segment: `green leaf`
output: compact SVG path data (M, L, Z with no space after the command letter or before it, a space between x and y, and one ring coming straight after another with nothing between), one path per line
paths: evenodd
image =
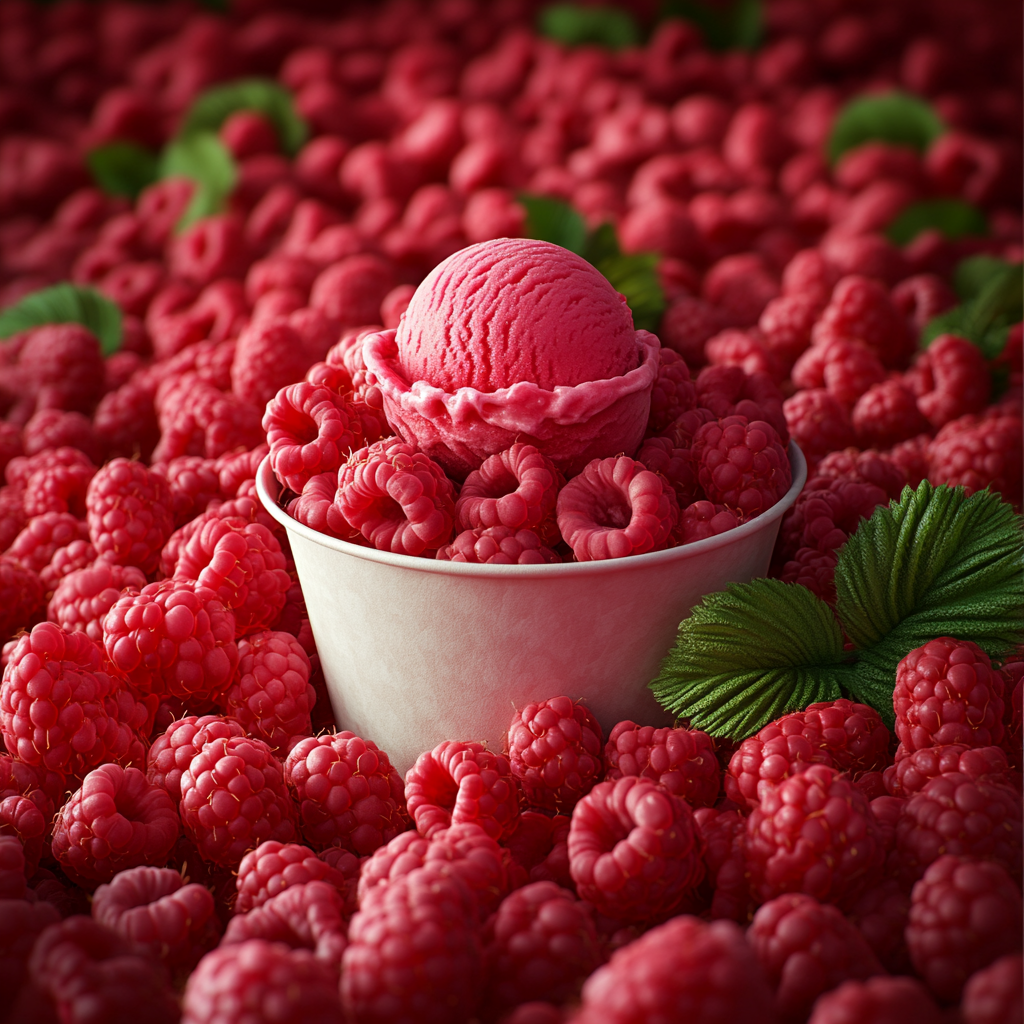
M658 677L649 684L660 704L689 722L692 727L732 739L745 738L785 712L839 697L846 675L842 632L830 608L805 587L769 579L758 579L748 584L731 584L725 591L708 595L679 626L676 645L662 663Z
M566 45L597 44L617 50L636 45L642 40L638 25L628 12L608 5L596 7L565 3L550 5L542 9L538 16L538 29L540 34Z
M610 223L604 222L589 235L580 254L589 262L596 266L604 260L620 256L621 251L614 226Z
M661 9L662 17L680 17L690 22L700 30L709 49L720 51L735 49L755 49L761 42L764 25L763 3L759 0L734 0L729 4L699 2L701 0L665 0Z
M523 193L518 196L519 201L525 208L527 213L526 236L554 243L579 254L583 253L587 240L587 228L581 215L569 204L557 199L545 196Z
M657 272L659 257L653 253L622 254L605 257L595 264L616 290L625 296L633 316L634 326L638 329L657 331L666 304L663 290Z
M966 258L959 262L954 272L953 285L958 296L965 301L977 298L991 280L1006 274L1012 266L1004 260L987 254L979 254Z
M275 126L283 152L293 156L309 137L309 126L296 112L291 93L272 79L249 78L211 88L203 93L194 101L185 118L179 136L186 137L203 132L217 132L229 115L242 110L250 110L260 113Z
M886 229L886 235L893 243L902 246L912 241L922 232L928 229L935 229L947 238L956 239L971 236L982 236L988 233L988 225L984 213L973 205L955 198L941 198L913 203L906 207Z
M123 141L116 141L91 149L85 158L93 178L99 188L108 195L120 195L135 199L143 189L154 182L158 175L158 158L154 153L134 143Z
M160 164L160 178L185 177L196 183L193 196L177 226L180 232L199 220L223 211L237 178L237 169L231 154L214 132L199 132L172 140L162 154Z
M845 152L871 140L907 146L922 152L945 131L945 125L931 106L919 98L902 92L894 91L883 94L858 97L847 103L837 114L827 146L828 157L833 163Z
M39 325L71 322L82 324L98 338L104 356L119 351L122 343L122 314L118 305L94 289L65 282L29 294L14 305L0 312L0 339L7 338L17 333Z
M1020 519L998 495L983 490L967 498L962 488L934 487L925 480L915 492L906 487L900 501L878 509L850 538L840 550L835 575L838 615L851 641L861 650L856 675L877 681L886 678L891 689L897 662L914 648L938 636L952 636L973 641L991 653L1001 653L1024 638L1024 552Z

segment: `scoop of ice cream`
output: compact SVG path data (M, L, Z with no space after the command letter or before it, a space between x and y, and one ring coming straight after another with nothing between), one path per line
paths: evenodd
M619 377L639 366L640 354L630 308L603 275L583 258L550 242L506 237L469 246L440 263L418 286L396 332L398 359L409 381L424 381L449 393L466 386L488 393L526 381L545 389Z

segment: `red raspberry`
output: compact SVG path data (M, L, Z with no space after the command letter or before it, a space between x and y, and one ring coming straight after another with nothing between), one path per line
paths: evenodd
M85 776L80 788L62 808L55 822L52 844L53 855L73 877L102 882L109 881L120 871L145 864L161 864L165 862L180 832L177 810L165 790L148 782L144 774L136 768L122 768L113 764L105 764Z
M171 494L165 480L140 463L118 457L108 463L91 479L86 497L90 538L100 556L112 563L137 566L145 573L151 573L156 569L161 550L174 529Z
M26 866L22 842L14 835L0 835L0 901L21 900L25 898L27 891L25 870Z
M266 630L240 639L238 643L239 663L235 679L220 701L225 712L238 720L249 735L264 740L275 753L283 753L295 739L308 735L311 730L310 711L316 698L314 688L309 684L310 666L308 657L297 640L290 634Z
M893 305L885 286L877 280L853 273L837 281L830 298L811 335L815 341L836 337L860 340L879 356L885 367L898 367L913 350L913 340L902 317Z
M36 409L65 409L89 413L104 391L104 361L98 340L87 328L77 323L53 323L34 328L29 331L19 354L18 364L27 369L27 385L35 393Z
M958 1002L965 984L974 972L988 966L1003 955L1020 951L1022 923L1021 891L1007 872L997 864L968 857L946 855L933 862L913 890L906 938L914 968L935 995L948 1002Z
M196 883L186 884L180 873L168 868L138 866L118 873L109 883L99 886L92 898L91 913L94 920L119 934L124 940L144 949L155 959L160 959L173 970L190 972L205 953L218 944L220 927L214 912L214 899L208 888Z
M811 548L804 547L797 550L792 559L785 562L778 571L778 578L784 582L798 584L803 586L834 608L837 598L834 578L838 557L834 552L823 553Z
M285 779L295 795L303 837L317 850L339 845L366 857L409 827L404 812L404 786L400 776L390 763L388 756L371 741L366 741L348 731L300 739L285 760Z
M804 1021L818 996L851 979L862 980L885 972L863 936L836 908L799 893L790 893L776 898L760 906L746 935L766 976L776 993L776 1003L781 1019Z
M690 448L677 447L669 436L649 437L643 444L635 459L646 468L663 476L671 485L675 493L679 505L682 510L691 505L700 493L700 487L697 481Z
M11 459L24 455L22 440L22 431L14 424L3 421L0 425L0 475L2 475Z
M98 405L92 421L94 429L100 441L110 454L131 456L137 453L142 460L148 460L159 439L160 432L154 405L154 391L133 377L129 382L103 396Z
M974 780L988 777L991 781L1008 782L1009 767L1003 749L993 746L973 748L961 743L956 743L923 748L909 753L902 748L898 749L896 762L884 772L886 788L895 796L909 797L922 790L928 781L948 772L958 773Z
M262 409L280 390L301 380L311 362L298 333L284 317L262 319L251 323L239 336L231 372L231 389L237 397Z
M703 297L717 307L728 327L749 327L756 324L767 303L780 293L777 280L767 267L763 256L755 253L740 253L723 257L708 269L702 284ZM704 194L707 198L691 204L690 211L699 224L710 194ZM715 211L715 204L708 203L707 209L714 212L708 220L728 223L735 220L727 206L724 218Z
M610 782L626 776L637 776L654 780L674 795L686 801L691 808L709 807L716 802L720 786L718 765L712 739L704 732L682 728L655 728L651 726L640 726L628 720L614 726L605 745L604 755L607 766L604 780Z
M262 421L270 448L272 468L281 484L300 494L307 481L315 475L338 470L353 450L364 445L363 425L355 405L350 399L328 388L310 383L298 383L283 388L269 401Z
M54 811L54 801L41 786L45 783L57 801L62 800L64 793L64 777L56 773L49 773L50 778L42 785L34 769L6 755L0 755L0 837L17 839L22 874L29 878L35 873L49 838Z
M808 1024L941 1024L946 1019L921 983L911 977L876 977L863 981L849 980L824 995L816 1002Z
M735 511L728 509L723 505L699 499L685 508L681 513L678 531L681 544L709 538L734 528L741 523Z
M730 416L700 428L694 438L692 456L698 479L709 500L735 510L745 517L755 516L775 504L787 491L791 483L791 471L786 453L774 428L764 421L748 422L745 416Z
M50 512L72 513L76 518L86 518L86 491L96 469L86 455L76 449L66 447L42 452L38 456L12 459L6 470L8 482L22 485L24 489L24 511L28 518Z
M214 591L191 580L172 579L148 585L138 592L126 592L113 605L104 621L104 644L108 656L116 667L126 674L140 692L176 696L186 699L215 701L229 685L238 663L234 615L226 609Z
M1014 877L1019 877L1021 868L1022 814L1019 795L1014 787L984 778L975 780L958 773L945 773L926 783L922 790L908 799L897 822L896 845L893 862L902 880L908 885L921 877L929 865L945 853L985 858L1003 866Z
M864 892L851 908L849 918L859 929L883 965L893 973L900 974L910 973L912 969L906 947L904 935L910 907L910 896L898 879L890 877Z
M304 486L301 494L287 505L288 514L301 523L319 532L342 539L351 540L358 536L358 531L354 531L345 519L335 501L338 482L337 470L314 475Z
M347 883L343 873L317 857L311 849L296 843L283 844L272 839L262 843L243 857L237 871L236 883L237 895L234 906L235 913L243 915L255 908L263 906L268 900L289 888L314 881L325 881L338 890L346 889Z
M495 1008L504 1011L530 1000L547 1000L553 1003L562 1003L575 997L584 980L602 963L602 957L591 909L568 891L548 881L533 883L515 891L505 898L487 924L483 937L485 969L487 974L489 999Z
M6 555L0 555L0 639L5 641L20 630L29 627L34 619L38 617L43 609L45 600L44 586L37 572L25 566L19 561Z
M426 455L396 438L389 438L375 443L352 454L339 471L336 503L344 518L370 545L379 549L414 555L435 551L450 540L455 516L454 489L441 468Z
M784 370L789 370L810 344L812 327L822 307L817 297L809 293L784 294L771 300L762 312L758 324L766 348L774 355Z
M830 452L848 447L853 444L855 439L853 427L845 409L826 388L813 388L801 391L783 403L787 427L793 440L797 442L808 461L809 474L817 462Z
M0 730L8 750L24 763L78 778L104 762L140 763L145 753L137 733L147 730L152 709L138 703L103 658L102 648L82 633L66 633L53 623L45 622L19 638L9 659L0 690Z
M960 1010L964 1024L999 1024L1004 1021L1013 1021L1024 1016L1021 993L1024 988L1024 963L1020 954L1012 954L996 960L991 966L974 973L965 985Z
M170 490L171 504L175 526L179 527L187 523L206 510L210 501L221 497L220 484L216 461L193 455L183 455L152 468L165 479Z
M440 560L468 563L489 564L549 564L561 561L556 552L544 545L540 536L532 529L514 529L504 525L485 528L467 529L456 535L453 541L438 549L436 557Z
M103 463L104 444L96 433L89 418L81 413L54 409L40 409L24 426L24 453L31 456L47 449L67 446L80 450L96 463Z
M705 345L705 355L710 365L731 366L739 367L749 374L764 373L776 382L782 382L784 373L781 365L767 347L756 328L740 329L728 328L710 339Z
M896 378L872 385L856 402L851 413L851 419L858 442L886 449L928 430L928 421L924 416L915 397L903 381Z
M708 1024L763 1020L771 1011L774 997L740 928L729 920L707 923L688 915L678 916L614 953L609 963L595 971L583 986L581 1008L576 1020L581 1024L636 1024L658 1020L699 1020Z
M901 281L892 289L891 296L893 303L905 318L912 332L916 335L920 333L932 319L951 308L957 304L957 296L945 281L935 274L926 273L912 276Z
M581 473L568 482L558 494L556 509L559 530L579 562L621 557L663 549L667 544L670 532L678 521L678 508L672 488L658 476L625 455L606 459L596 459L587 464Z
M936 429L964 415L981 412L990 400L992 381L988 366L979 348L965 338L950 334L944 334L935 339L924 353L920 355L906 375L907 382L916 396L919 409Z
M350 925L348 946L342 960L341 995L346 1012L353 1018L386 1022L412 1020L433 1024L469 1020L475 1013L480 997L482 956L476 925L476 908L473 894L459 879L427 865L367 893Z
M601 783L579 801L573 813L568 840L570 871L580 895L609 917L622 921L638 922L655 921L670 916L691 899L704 874L700 841L689 805L654 782L629 775L614 782Z
M83 1024L102 1021L106 1024L125 1024L142 1019L155 1024L177 1024L179 1017L178 1004L164 974L154 961L137 953L134 946L115 932L84 915L74 915L47 928L37 939L28 964L31 984L44 995L61 1020Z
M27 523L28 518L24 509L24 487L20 485L10 485L0 487L0 550L6 550Z
M507 739L511 772L519 782L526 801L530 806L557 812L569 812L583 795L590 791L603 772L602 753L603 732L593 714L582 704L564 695L528 705L512 717Z
M476 823L497 841L515 830L519 813L518 788L507 758L486 750L480 743L444 741L432 750L422 753L405 777L405 795L408 811L421 834L429 838L436 832L453 824Z
M192 760L209 740L246 735L242 727L235 719L213 715L199 717L192 715L174 721L152 742L147 755L147 777L151 783L166 789L176 807L181 798L181 777L188 768Z
M88 540L78 539L56 550L50 562L40 573L40 578L47 592L52 594L64 577L71 573L92 566L97 558L96 550ZM135 577L145 582L145 576L139 571Z
M688 366L696 367L706 364L704 349L706 342L725 326L721 314L715 307L694 296L682 295L669 304L662 318L659 335L664 344L681 355Z
M989 487L1020 508L1022 500L1023 428L1020 414L1000 414L994 411L989 417L966 416L948 423L939 431L927 451L928 479L935 485L944 483L950 486L964 486L968 494Z
M833 768L814 763L802 772L761 789L759 805L747 820L745 854L754 897L761 903L787 892L803 892L825 902L850 904L881 875L885 854L882 832L864 796Z
M46 1001L28 985L27 962L38 937L48 927L60 921L59 911L50 903L42 900L35 902L20 898L3 898L0 908L0 971L5 997L5 1012L8 1020L19 1020L19 1011L24 1018L27 1007L34 1007ZM53 1014L53 1007L47 1007L48 1013ZM42 1015L40 1019L54 1019Z
M1001 676L992 669L989 657L974 643L942 636L910 652L898 665L893 699L896 718L896 734L907 753L926 747L957 743L973 746L999 745L1003 737L1004 686Z
M858 340L840 338L813 349L821 349L823 358L822 371L822 383L833 396L848 409L852 408L860 397L872 387L884 381L886 376L883 366L873 351ZM794 383L796 370L794 367Z
M217 472L221 494L228 499L242 497L242 487L249 481L254 481L263 460L269 453L269 444L263 443L248 451L224 455L215 460L215 468Z
M278 1024L336 1024L341 1015L336 972L306 950L290 949L280 943L252 939L238 944L224 946L206 954L189 978L183 997L181 1024L236 1024L240 1020L261 1018L272 1007Z
M125 588L140 589L147 585L143 571L135 566L114 565L100 558L87 567L70 571L58 582L48 606L48 618L67 632L78 631L85 632L94 642L103 643L103 622L108 612Z
M289 843L297 838L295 809L285 784L281 765L267 745L259 740L246 737L209 739L181 775L181 817L185 832L197 846L203 858L226 867L236 867L246 852L268 839Z
M647 428L647 434L660 434L684 412L693 409L696 404L696 392L686 363L682 357L670 347L662 347L659 356L659 370L652 390L650 415Z
M565 888L573 888L568 868L567 842L570 819L564 815L549 816L537 811L528 810L522 812L516 830L503 841L513 860L528 873L531 881L552 881Z
M789 439L783 407L783 396L775 382L764 373L747 374L738 366L712 366L702 369L696 380L698 410L703 407L711 411L714 417L721 418L734 415L746 416L749 421L762 420L771 424L778 433L782 443L787 444Z

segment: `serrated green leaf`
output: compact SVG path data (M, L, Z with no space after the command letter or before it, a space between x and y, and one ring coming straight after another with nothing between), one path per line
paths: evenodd
M934 229L950 240L971 236L982 236L988 233L988 225L983 211L969 203L955 198L942 198L912 203L903 210L888 227L885 233L894 244L902 246L912 242L923 230Z
M296 112L291 93L272 79L247 78L208 89L194 101L183 122L179 135L185 137L204 132L217 132L229 115L242 110L251 110L261 114L272 123L278 135L282 150L289 155L294 155L309 137L309 126Z
M734 0L730 4L700 2L700 0L665 0L661 9L661 17L677 17L687 20L699 29L709 49L720 51L735 49L754 49L759 46L763 35L764 22L763 3L759 0Z
M522 193L517 197L526 210L527 215L526 232L527 237L551 242L582 255L586 244L588 235L586 225L581 215L569 204L552 197Z
M611 6L585 6L568 3L548 5L539 12L537 24L540 34L568 46L595 44L617 50L636 45L641 41L641 34L637 23L627 11Z
M833 163L845 152L870 141L878 141L907 146L922 152L945 131L944 123L932 107L918 97L905 93L894 91L885 94L857 97L846 104L837 114L827 145L827 154Z
M97 337L104 355L109 355L119 350L122 343L122 314L118 305L94 289L64 282L29 294L12 306L0 312L0 339L7 338L22 331L45 324L66 323L81 323Z
M662 663L658 677L649 684L659 702L669 711L689 720L692 727L733 739L744 739L784 712L839 697L846 673L842 633L830 608L806 588L769 579L758 579L748 584L732 584L724 591L706 596L680 625L676 645Z
M976 298L992 280L1005 274L1010 270L1011 264L999 258L986 254L977 254L960 261L954 271L953 280L954 289L961 300L966 301Z
M622 254L605 257L595 264L618 292L625 296L633 316L634 326L638 329L656 331L665 308L664 293L657 272L659 257L652 253Z
M160 178L183 177L194 181L195 187L192 198L177 226L177 230L182 231L199 220L223 211L237 179L237 169L231 154L214 133L206 131L176 138L165 149L160 160Z
M108 195L123 196L135 199L143 189L154 182L158 175L159 160L156 154L134 143L125 141L116 141L91 149L85 158L94 181L101 190Z

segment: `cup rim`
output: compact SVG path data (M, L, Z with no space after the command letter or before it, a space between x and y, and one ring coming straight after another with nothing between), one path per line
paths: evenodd
M766 512L722 534L676 547L632 556L594 561L531 565L508 565L453 562L380 550L342 540L312 529L289 515L278 505L280 486L271 469L269 453L262 461L256 475L256 488L259 499L269 514L289 532L340 553L394 567L444 575L515 579L597 575L657 566L687 559L734 544L773 525L793 504L807 481L807 463L799 446L791 439L788 448L793 482L784 496Z

